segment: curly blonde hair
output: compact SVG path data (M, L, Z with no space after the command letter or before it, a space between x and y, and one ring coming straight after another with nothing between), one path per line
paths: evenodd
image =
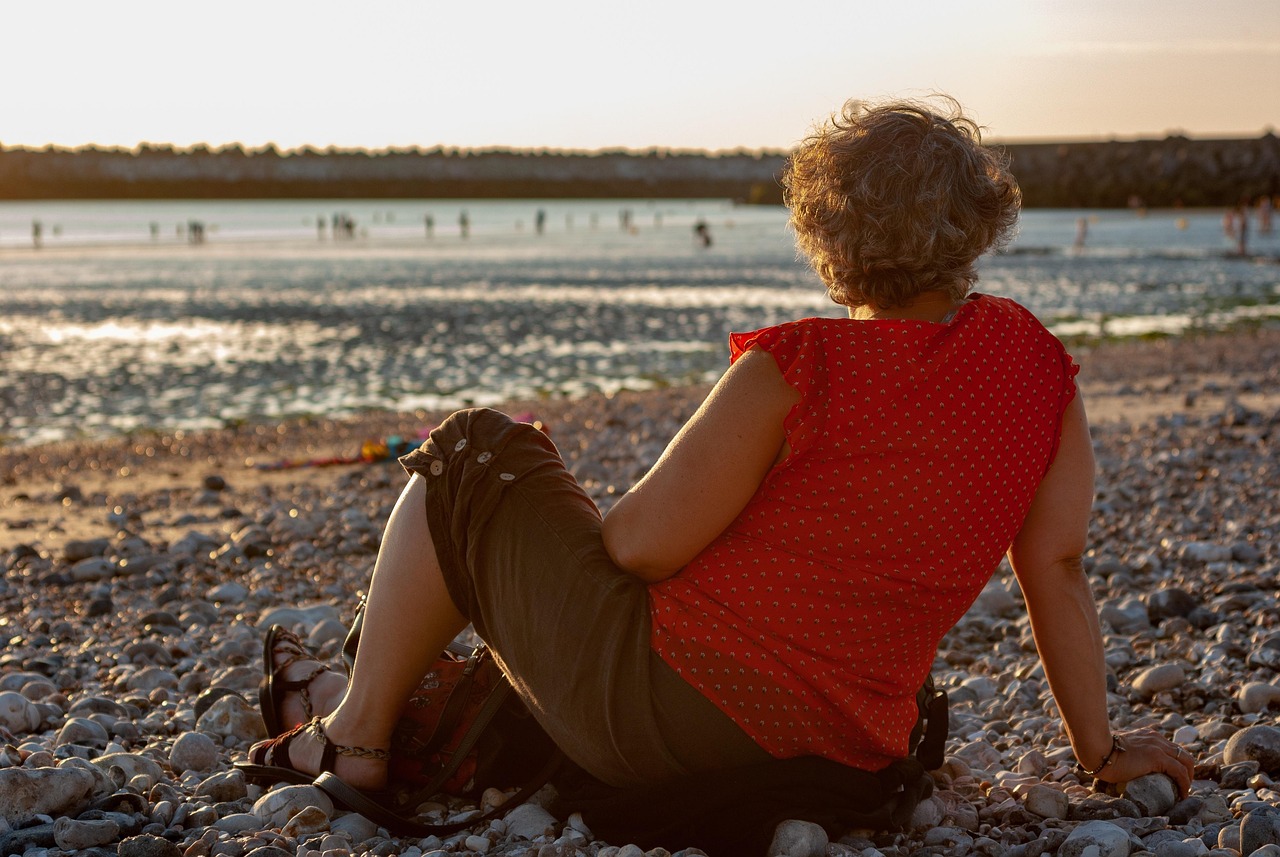
M1002 157L982 146L979 127L963 116L956 100L940 96L949 109L944 117L918 102L897 101L875 105L852 101L806 138L792 155L782 178L798 248L825 284L832 299L842 305L888 309L907 305L921 292L944 289L955 301L966 297L977 278L975 264L980 255L1008 241L1016 222L1022 194Z

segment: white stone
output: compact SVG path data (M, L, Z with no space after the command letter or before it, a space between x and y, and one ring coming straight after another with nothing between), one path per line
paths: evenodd
M773 839L767 851L767 857L825 857L829 839L824 829L820 826L811 822L796 820L786 820L777 825Z
M327 818L332 817L334 809L331 799L323 790L311 785L291 785L275 789L262 796L253 806L253 813L268 827L281 828L296 814L309 807L315 807L321 810Z
M38 708L29 700L17 691L7 691L0 694L0 725L17 736L22 736L35 731L40 726L41 718Z
M378 825L358 813L348 812L330 821L330 832L337 834L345 834L349 836L352 842L363 842L377 835Z
M1091 821L1080 824L1070 833L1059 849L1057 857L1128 857L1130 850L1129 834L1119 826L1105 821Z
M284 836L295 839L322 832L327 832L330 828L329 818L332 813L332 805L328 811L316 806L307 806L291 816L283 827L281 831Z
M1238 691L1237 702L1243 714L1258 713L1264 711L1269 707L1280 703L1280 687L1269 683L1261 682L1248 682Z
M145 756L131 753L110 753L93 759L92 763L108 773L112 767L119 767L123 771L126 783L138 776L144 776L154 783L166 778L166 774L162 766L154 760Z
M196 725L197 730L224 739L230 739L236 744L240 746L267 738L266 729L259 713L242 698L237 695L227 695L215 700L199 719Z
M556 825L556 819L551 814L541 807L530 803L525 803L513 809L502 818L507 824L508 835L517 838L532 840L553 830Z
M1131 801L1149 817L1165 815L1177 800L1176 788L1171 778L1161 773L1151 773L1125 783L1122 789L1122 795Z
M170 752L170 765L175 774L180 774L186 771L204 772L214 767L219 760L219 748L209 736L199 732L186 732L176 739Z
M1149 698L1158 693L1176 688L1185 682L1186 675L1182 665L1177 663L1168 663L1152 666L1142 671L1133 679L1132 684L1135 690Z
M0 817L12 827L26 826L39 815L53 816L74 815L76 810L88 803L93 794L95 779L89 772L75 767L59 768L12 768L0 769Z
M1025 807L1027 811L1041 818L1050 819L1066 819L1069 812L1069 799L1064 792L1046 785L1033 785L1025 791Z
M55 842L58 847L66 851L75 851L108 844L116 839L120 833L120 825L115 821L108 819L79 821L64 816L55 820L53 828Z

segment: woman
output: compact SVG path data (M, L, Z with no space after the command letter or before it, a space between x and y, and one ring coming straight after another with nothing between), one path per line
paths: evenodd
M804 319L731 338L732 366L650 471L602 519L543 434L489 410L463 411L440 424L426 446L401 460L412 477L390 518L370 588L359 652L350 679L325 671L286 634L272 644L279 727L319 719L251 750L253 760L313 773L324 763L355 788L384 785L388 741L401 705L447 642L472 622L544 728L573 761L605 783L628 788L774 758L817 756L873 772L906 755L919 689L944 634L963 615L1007 552L1025 596L1040 656L1082 770L1110 783L1163 771L1186 793L1194 764L1187 753L1151 730L1115 733L1108 724L1103 653L1096 611L1081 564L1093 491L1093 457L1073 361L1030 313L1008 300L973 293L976 259L1008 238L1021 198L1013 178L954 107L950 119L913 103L869 106L852 104L804 141L790 161L785 183L798 245L848 319Z

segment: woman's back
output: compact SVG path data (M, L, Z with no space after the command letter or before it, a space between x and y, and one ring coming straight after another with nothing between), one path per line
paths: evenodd
M906 753L905 738L915 718L914 694L931 665L938 641L975 599L1016 534L1055 450L1063 413L1074 392L1074 367L1058 342L1026 310L1005 299L974 295L948 324L898 320L808 319L732 338L734 359L752 347L768 351L802 399L785 420L790 455L774 468L738 518L678 575L651 588L656 651L776 756L816 753L873 770Z

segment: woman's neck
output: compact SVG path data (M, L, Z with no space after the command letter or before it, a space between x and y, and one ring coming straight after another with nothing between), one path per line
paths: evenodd
M886 309L879 309L870 305L863 305L849 308L849 317L855 320L891 319L942 322L962 304L964 300L956 301L946 292L939 289L918 294L909 305Z

